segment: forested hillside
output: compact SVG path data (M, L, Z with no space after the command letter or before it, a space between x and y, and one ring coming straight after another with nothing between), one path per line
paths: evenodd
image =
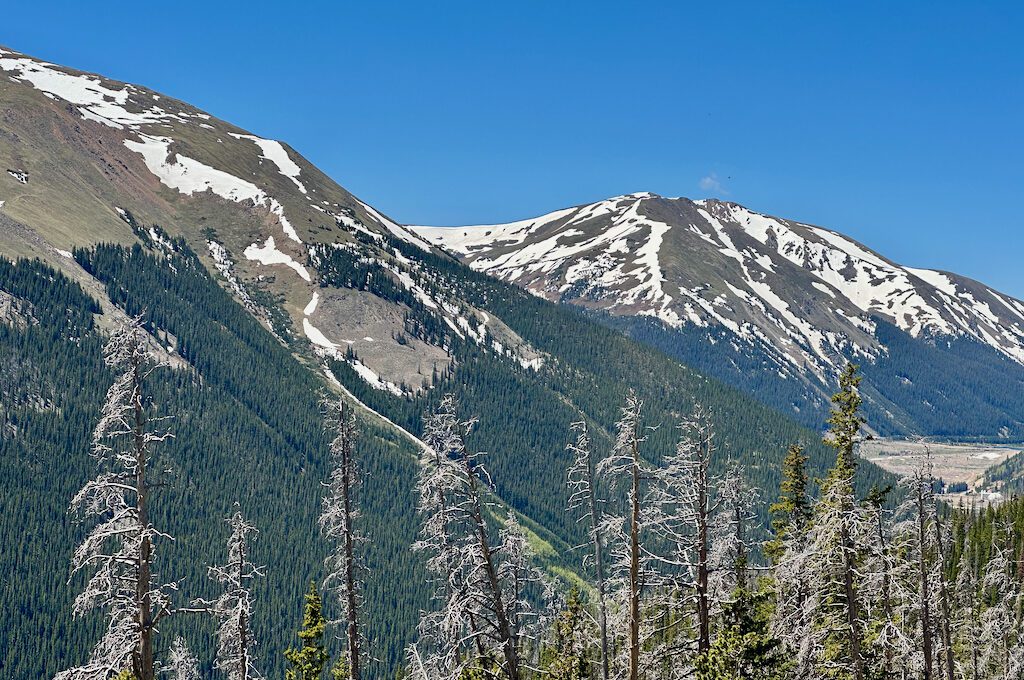
M811 427L827 413L827 398L840 368L849 360L865 366L865 410L871 415L873 431L888 435L944 436L1017 440L1024 437L1024 302L955 273L903 266L838 231L768 215L727 200L672 198L641 191L510 223L410 229L431 243L442 246L476 270L516 284L544 298L574 306L704 372L752 394Z
M555 469L568 515L583 531L580 548L559 554L495 496L489 455L469 443L480 434L454 394L443 397L424 414L418 450L381 447L380 433L337 396L320 402L322 429L310 438L330 453L320 464L281 437L267 460L257 461L234 449L231 461L216 460L231 444L205 428L222 422L216 405L200 398L194 341L205 335L166 315L144 313L119 324L106 341L94 330L95 304L75 285L36 263L21 261L0 270L4 287L22 295L9 303L11 320L46 319L50 339L83 347L86 336L105 346L95 372L113 377L111 388L95 385L101 407L81 410L98 425L81 443L97 466L54 486L84 484L72 503L91 530L86 538L31 521L50 511L42 483L20 499L24 524L69 543L39 564L7 564L16 557L5 553L3 567L39 575L7 589L19 603L5 615L34 611L43 635L60 635L67 649L40 658L19 635L5 641L8 660L23 652L30 663L4 671L32 678L41 663L63 668L58 680L93 678L198 680L218 672L245 680L286 667L286 677L345 680L398 674L419 680L745 679L937 677L1012 678L1024 664L1024 525L1019 500L994 508L943 508L927 451L900 483L858 492L855 480L867 466L855 455L864 422L856 366L844 370L822 442L835 456L819 485L812 484L804 447L792 444L781 461L778 490L755 488L738 462L720 460L718 418L696 400L675 417L674 447L658 456L648 406L632 389L621 399L604 453L594 448L587 419L572 423L563 468ZM169 297L200 294L209 278L181 243L160 253L116 246L75 253L81 263L127 296L171 270L182 284L163 283ZM212 289L194 301L224 324L195 323L224 342L249 335ZM287 482L277 503L253 489L225 482L253 462ZM4 414L14 440L26 442L59 429L27 410ZM377 657L405 598L415 594L417 606L390 663ZM160 351L153 338L173 338L188 366L150 371ZM273 416L251 396L218 391L238 413L252 411L265 427ZM47 562L69 555L77 539L70 584L54 583ZM86 617L70 623L53 594L79 591L73 610ZM58 399L39 384L26 404L44 413ZM239 378L263 367L243 341L235 346L252 367L235 366ZM60 291L56 305L39 296L41 277ZM44 481L54 470L22 468L20 474ZM412 501L404 518L396 517L395 500L402 495ZM294 487L318 480L311 499ZM177 403L183 397L201 407L190 415ZM243 441L253 453L264 448L259 436ZM394 555L415 556L405 574ZM380 486L374 478L403 479L407 484ZM206 513L182 513L200 498ZM759 519L768 509L770 530ZM224 502L234 492L243 502Z
M889 350L876 358L859 361L866 379L864 386L868 413L885 415L871 420L871 429L883 436L900 436L908 433L967 441L1018 441L1023 435L1015 414L1024 413L1024 370L1019 364L971 338L936 337L925 343L911 338L881 317L872 319L880 342ZM617 317L602 313L586 313L595 320L674 357L697 370L750 393L808 427L816 427L828 413L827 400L819 394L829 388L813 376L781 378L766 355L737 351L729 342L728 334L694 327L670 328L657 320L641 317ZM709 332L716 342L708 342Z
M877 432L1008 439L1022 434L1021 303L962 277L900 267L827 230L756 215L734 204L632 195L501 227L499 278L473 242L475 270L352 195L285 144L258 136L148 89L0 50L0 278L0 678L74 680L324 680L727 680L986 680L1024 677L1024 505L1013 499L998 508L946 508L927 455L901 480L858 456L858 443ZM1013 457L988 475L1010 495L1020 487L1020 461ZM552 284L537 253L561 257ZM757 327L761 354L737 341ZM664 288L669 265L686 279ZM663 271L658 248L674 240ZM574 263L580 243L595 259Z
M188 367L158 369L147 379L154 414L172 416L167 425L175 437L158 448L171 473L153 502L153 522L172 531L175 545L161 548L161 572L167 580L181 579L188 597L210 595L205 566L219 562L228 530L224 522L236 500L261 533L253 556L268 569L258 597L254 626L268 673L281 668L289 631L278 622L295 620L309 580L319 576L323 555L316 526L321 485L326 473L326 437L317 403L321 382L213 281L192 255L161 261L137 247L133 250L106 248L78 254L82 261L116 282L110 292L135 314L143 309L146 327L171 334ZM111 377L100 358L104 339L91 320L97 305L59 273L26 260L15 264L0 260L1 289L24 301L26 323L0 324L0 347L4 360L3 433L0 444L3 487L0 560L3 583L0 642L5 678L44 678L83 659L95 640L102 620L92 615L73 625L69 603L81 579L67 580L71 552L85 530L65 513L73 495L93 470L89 439ZM378 624L368 627L382 659L391 664L398 657L425 596L422 573L407 548L415 533L413 499L408 481L414 473L414 447L396 431L377 428L371 420L360 445L368 471L363 525L371 538L366 557L374 575L367 584L367 608L375 610ZM196 649L207 649L212 627L199 618L167 622L164 644L182 630Z
M169 415L174 438L159 447L173 472L154 503L154 519L175 537L174 549L162 548L162 573L185 582L190 594L206 595L205 565L217 563L234 501L261 532L253 552L268 569L255 609L254 629L267 650L283 649L288 633L278 622L294 620L309 579L318 577L324 549L317 539L316 518L327 456L318 396L326 386L316 359L284 345L219 286L182 241L78 249L75 259L104 285L109 298L131 315L141 314L144 326L179 358L176 368L161 367L146 380L153 393L152 413ZM724 469L730 460L745 461L751 482L769 488L778 483L778 461L789 442L807 442L818 475L829 460L813 432L802 430L753 402L570 312L472 272L445 258L408 250L475 294L478 303L505 318L546 356L540 370L463 346L443 386L413 399L390 397L345 372L347 364L332 362L339 379L374 408L418 434L422 432L421 418L447 390L459 393L464 413L481 418L470 445L487 451L497 496L513 507L546 547L541 557L558 572L574 562L567 548L580 542L584 530L563 512L568 498L563 483L571 423L583 416L591 424L597 451L610 447L623 385L632 385L648 400L647 421L653 428L644 454L654 460L674 449L674 422L700 399L715 412L721 436L715 469ZM3 571L20 577L5 582L4 617L18 623L4 628L2 640L15 677L46 675L68 665L87 650L101 623L94 616L72 625L67 574L70 552L83 529L65 514L72 495L90 473L89 435L111 377L99 359L104 336L92 320L98 305L60 273L25 260L4 264L4 288L20 311L0 327L5 358L3 464L5 496ZM411 440L371 417L359 445L367 467L364 515L368 535L366 609L375 622L366 627L379 662L368 670L379 674L398 663L428 592L409 547L416 532L412 483L416 449ZM203 649L210 624L187 618L167 624L163 640L183 629L196 649ZM40 634L58 641L41 654L31 651ZM265 669L281 668L283 658L268 650ZM866 479L881 474L870 467Z

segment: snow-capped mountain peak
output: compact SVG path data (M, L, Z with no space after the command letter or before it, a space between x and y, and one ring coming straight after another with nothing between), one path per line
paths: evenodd
M620 196L511 223L460 227L410 227L423 238L456 254L476 269L523 286L535 294L619 315L648 315L672 326L725 327L738 342L759 345L778 359L781 371L810 371L820 376L831 372L851 355L875 356L888 350L877 338L875 318L886 320L915 338L946 336L969 337L990 346L1019 363L1024 363L1024 303L956 274L901 266L841 234L827 229L761 214L734 203L710 199L665 198L646 192Z

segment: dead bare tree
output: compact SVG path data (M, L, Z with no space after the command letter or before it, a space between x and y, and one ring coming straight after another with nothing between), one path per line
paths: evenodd
M360 485L359 468L355 455L355 443L358 433L354 410L342 399L324 402L328 412L328 422L335 435L330 446L332 467L319 521L322 534L335 545L325 561L327 573L323 585L325 592L335 594L343 609L346 624L347 658L348 671L352 680L362 680L361 637L359 623L362 585L360 575L363 566L357 554L357 545L365 540L355 527L359 514L358 492Z
M159 622L172 611L169 593L176 588L176 584L154 584L155 539L173 539L152 526L148 515L151 493L156 484L150 479L151 447L171 437L169 433L152 429L159 420L150 417L143 383L154 367L147 349L147 335L138 317L126 322L112 334L104 350L105 363L118 374L107 393L92 440L92 455L100 471L75 496L70 506L84 518L96 519L97 523L72 555L72 573L92 572L87 585L75 600L73 613L78 617L97 609L105 611L109 626L84 665L58 673L57 680L106 680L111 675L130 669L138 680L155 680L154 642Z
M263 568L252 563L249 553L250 542L259 534L256 528L245 520L240 511L236 511L227 521L231 529L227 544L228 559L225 565L209 567L209 578L222 586L223 591L214 601L199 600L194 605L201 611L206 611L218 619L216 658L215 666L230 680L261 680L263 676L257 669L255 650L257 644L252 631L252 613L253 605L252 584L255 579L264 576Z
M594 462L590 439L585 421L581 420L571 425L577 437L567 447L574 457L567 473L567 485L570 492L569 509L580 513L579 521L587 525L587 534L592 546L591 559L593 563L597 596L597 619L600 638L600 645L602 680L610 680L610 667L605 573L604 538L602 530L603 518L603 507L598 497Z

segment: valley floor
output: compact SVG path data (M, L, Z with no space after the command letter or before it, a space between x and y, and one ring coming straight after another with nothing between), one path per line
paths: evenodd
M954 505L975 503L998 503L1004 498L996 486L985 482L985 472L1024 451L1024 444L1009 444L1005 445L947 442L934 442L900 439L877 438L861 442L860 453L862 457L897 475L905 475L911 473L926 449L931 453L935 478L943 480L947 485L966 484L968 490L961 492L943 493L939 497Z

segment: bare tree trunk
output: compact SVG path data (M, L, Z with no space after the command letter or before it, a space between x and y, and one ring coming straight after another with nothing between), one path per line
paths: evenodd
M925 498L922 486L924 479L917 486L918 533L919 547L919 567L921 582L921 623L923 640L922 649L924 660L923 676L924 680L932 680L933 674L933 648L930 597L930 589L928 575L927 552L926 542L927 516L925 510Z
M593 529L593 537L598 599L598 620L601 650L602 680L610 680L610 665L607 626L607 609L605 587L603 548L600 533L600 519L595 488L595 477L592 459L588 455L588 471L589 479L588 484L589 490L588 499Z
M950 625L951 618L948 592L945 569L945 552L942 537L942 532L937 502L935 506L934 522L936 543L938 552L940 599L942 622L942 628L941 632L945 655L944 671L946 680L954 680L954 657Z
M356 563L354 557L352 479L353 456L353 442L349 437L342 445L342 479L344 524L345 528L344 535L345 572L347 609L347 627L349 672L352 680L361 680L360 640L358 626ZM341 417L346 419L344 412Z
M710 441L702 441L700 445L702 449L702 462L697 483L698 487L697 510L696 516L697 524L697 572L696 577L698 624L698 654L702 655L710 650L710 625L708 547L709 511L707 464L709 460L710 452L705 452L710 445Z
M138 577L136 584L137 619L139 627L140 639L133 657L133 670L138 680L154 680L154 632L151 589L152 573L152 547L148 532L148 485L146 477L147 459L147 450L145 438L145 427L146 423L142 398L141 374L142 364L136 355L132 357L132 398L134 418L133 446L136 459L135 491L139 524L143 532L138 559Z
M469 457L463 454L463 459L470 486L470 510L476 529L478 544L492 602L491 608L494 614L497 631L506 665L508 680L521 680L519 652L516 637L513 633L508 617L485 525L483 518L479 495L476 485L476 476L470 465Z
M857 597L854 585L854 571L852 542L845 521L840 534L843 548L844 577L844 592L846 603L847 624L849 629L849 646L854 675L854 680L863 680L864 675L860 636L859 631L859 609Z
M248 620L245 612L242 612L239 618L239 641L241 664L241 676L240 680L248 680L249 676L248 672L251 664L249 656L249 641Z
M735 530L737 550L736 561L734 566L736 585L740 590L746 590L747 586L747 552L744 534L744 521L741 508L738 504L734 511L733 518L735 526Z
M979 669L980 660L979 657L979 652L976 638L974 633L972 631L971 642L971 651L972 673L972 680L980 680Z
M884 566L882 589L883 610L886 621L893 622L891 587L891 575L888 567ZM885 555L887 548L884 529L881 499L877 506L878 513L877 530L881 554ZM892 676L893 654L892 645L885 645L884 654L884 677L888 678Z
M628 680L639 680L639 666L640 588L639 538L640 524L640 496L641 480L638 444L635 437L632 444L632 475L630 533L629 601L629 657Z

